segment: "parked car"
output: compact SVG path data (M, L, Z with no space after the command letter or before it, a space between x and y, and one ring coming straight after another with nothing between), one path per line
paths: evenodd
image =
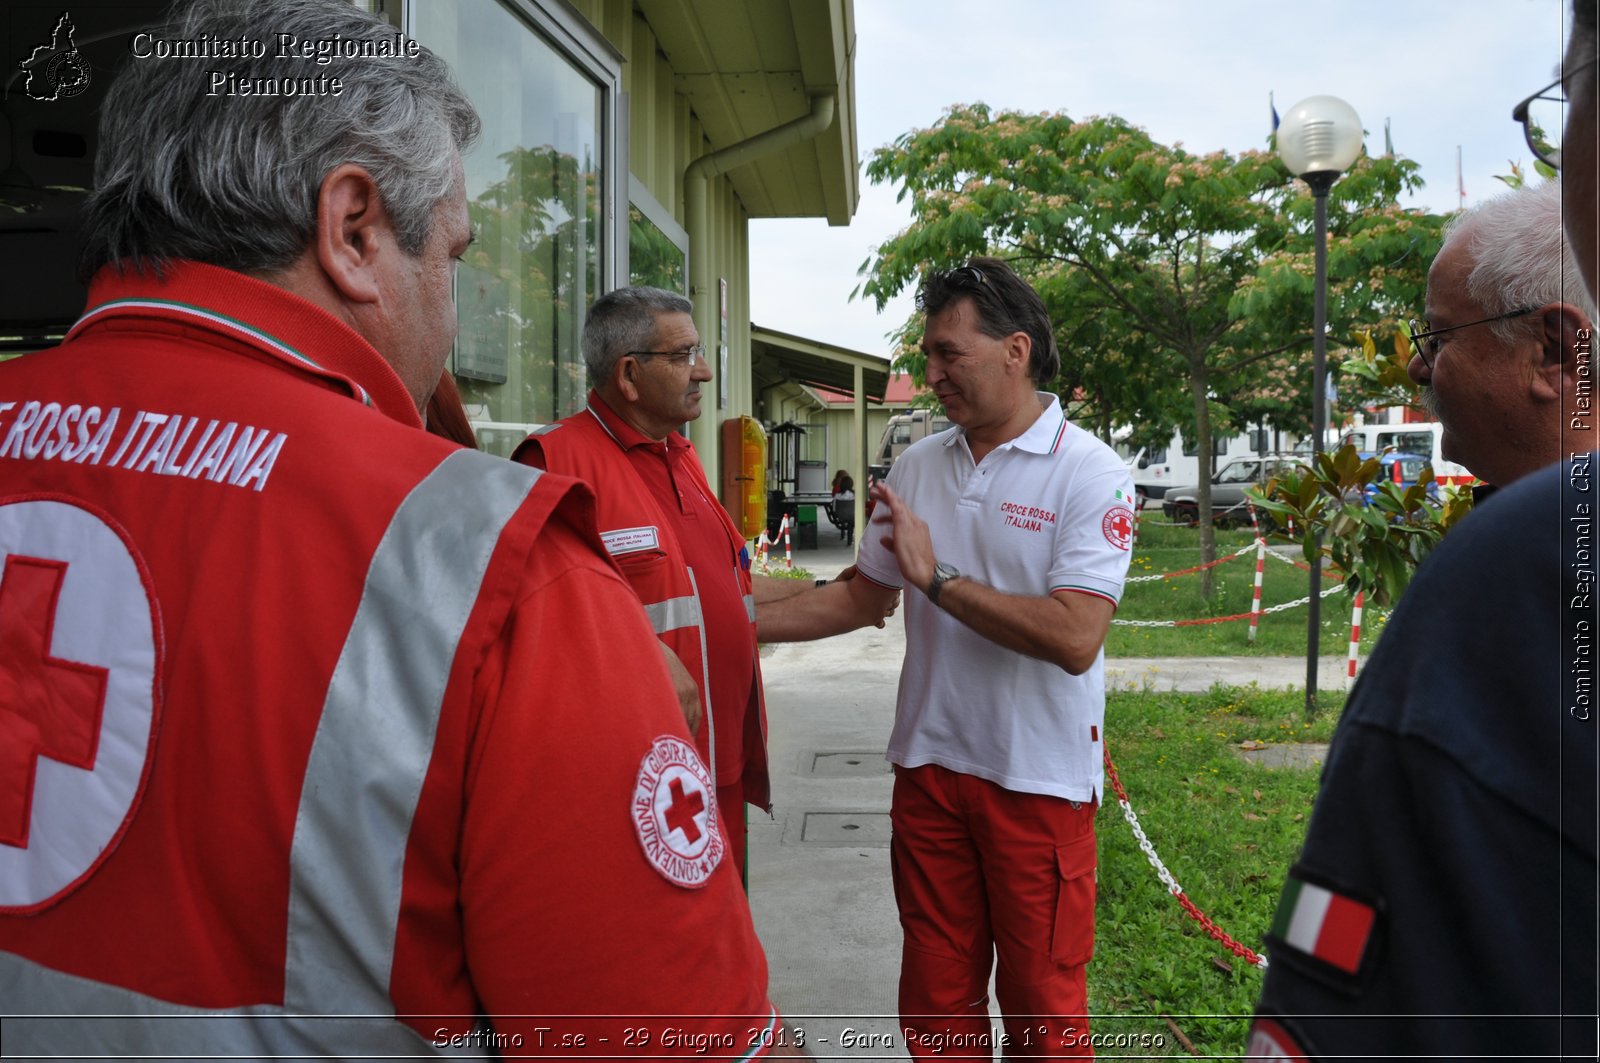
M1271 479L1305 465L1304 457L1293 454L1270 454L1262 456L1237 458L1220 468L1212 481L1211 498L1214 524L1223 525L1248 525L1251 519L1245 493L1251 488L1264 486ZM1199 515L1198 484L1169 488L1163 499L1163 513L1171 520L1181 523L1197 523Z
M1430 466L1430 458L1420 454L1390 451L1377 456L1384 470L1381 480L1392 482L1403 488L1409 488L1417 483L1424 468ZM1426 495L1431 499L1438 499L1438 481L1430 481ZM1367 485L1366 496L1369 501L1376 493L1376 483ZM1375 457L1371 452L1357 452L1363 460Z

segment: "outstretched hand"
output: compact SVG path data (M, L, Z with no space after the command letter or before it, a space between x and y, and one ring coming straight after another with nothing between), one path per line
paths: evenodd
M904 582L920 589L926 588L931 581L936 560L929 527L887 483L879 482L871 487L871 496L877 504L871 522L891 525L883 540L884 545L894 552Z

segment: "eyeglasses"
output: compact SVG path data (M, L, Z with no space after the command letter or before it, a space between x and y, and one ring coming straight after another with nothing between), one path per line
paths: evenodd
M708 364L704 344L696 344L684 350L675 352L641 351L632 351L624 353L643 361L653 357L662 359L675 363L685 360L691 369L698 364Z
M1410 340L1417 354L1428 368L1432 369L1438 353L1439 345L1432 337L1460 329L1522 316L1539 310L1540 306L1529 306L1484 319L1436 330L1420 330L1415 319L1408 321L1408 331Z
M1566 78L1582 72L1595 64L1596 59L1590 59L1518 103L1512 113L1513 120L1522 125L1526 142L1537 159L1556 169L1560 168L1560 139L1565 126L1567 100L1564 84ZM1550 138L1551 134L1557 138L1553 144Z
M979 287L987 283L984 273L976 267L970 266L963 266L945 271L941 276L946 282L966 287Z

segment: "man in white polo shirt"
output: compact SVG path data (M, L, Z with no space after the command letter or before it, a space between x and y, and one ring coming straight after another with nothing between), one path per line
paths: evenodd
M1123 587L1133 542L1133 488L1127 468L1107 446L1065 419L1057 396L1036 390L1056 377L1060 359L1043 302L1024 280L997 258L974 258L964 267L929 276L920 292L928 382L956 427L913 445L872 492L880 506L857 559L859 574L888 588L909 585L924 593L906 595L907 646L888 757L895 765L892 864L904 939L899 1006L911 1056L992 1050L986 986L998 951L997 992L1007 1031L1006 1055L1089 1055L1085 971L1093 946L1095 814L1102 787L1103 643Z

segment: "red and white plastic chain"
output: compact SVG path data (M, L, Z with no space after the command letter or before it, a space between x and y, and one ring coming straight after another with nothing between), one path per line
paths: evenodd
M1230 951L1256 966L1265 969L1268 965L1268 958L1239 943L1221 929L1190 900L1161 860L1140 824L1110 756L1108 747L1103 746L1103 752L1105 767L1125 819L1129 824L1140 847L1163 884L1190 916L1212 937Z
M1126 620L1113 618L1112 622L1114 626L1137 627L1177 627L1206 625L1248 619L1254 614L1247 612L1227 616L1180 620ZM1260 610L1260 615L1267 615L1288 610L1309 603L1310 595L1291 601L1277 604ZM1342 584L1324 588L1318 598L1325 598L1344 591Z
M1208 563L1182 570L1164 573L1127 577L1123 582L1130 583L1148 582L1173 578L1179 576L1196 573L1222 564L1232 560L1256 548L1254 541L1231 554L1214 560Z

